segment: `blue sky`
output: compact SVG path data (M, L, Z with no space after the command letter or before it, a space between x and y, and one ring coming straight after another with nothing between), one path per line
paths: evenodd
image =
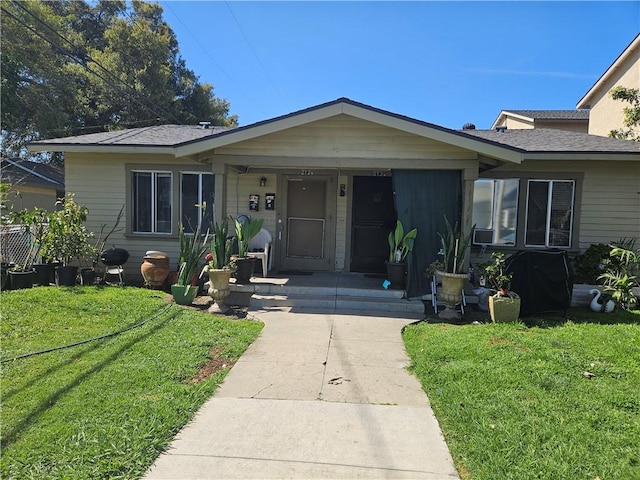
M459 128L468 121L480 128L489 128L502 109L573 109L584 94L640 31L640 1L612 2L260 2L179 1L161 1L165 19L177 35L182 56L203 82L214 84L216 95L230 101L231 113L238 114L242 126L343 97L450 128Z

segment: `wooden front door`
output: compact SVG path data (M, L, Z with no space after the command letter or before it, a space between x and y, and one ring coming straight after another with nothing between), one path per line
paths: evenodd
M334 271L335 245L335 203L336 183L334 177L321 175L307 176L285 175L283 179L286 195L282 217L281 227L281 270Z

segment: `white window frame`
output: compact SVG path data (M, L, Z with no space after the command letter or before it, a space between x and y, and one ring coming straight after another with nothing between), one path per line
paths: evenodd
M492 236L492 242L485 244L498 247L512 247L517 244L518 234L518 218L520 207L520 201L521 179L514 177L506 177L502 178L479 178L475 181L492 182L491 207L491 220L489 230ZM517 186L515 206L515 222L514 241L508 243L504 242L500 243L496 242L496 238L498 233L498 227L500 223L500 219L499 217L502 212L496 207L496 194L497 186L496 182L509 180L518 182ZM482 229L477 229L484 231L484 226Z
M212 182L214 182L214 199L215 197L215 176L212 172L192 171L179 171L179 192L180 204L179 217L182 222L184 205L183 186L183 175L198 175L198 201L197 203L201 205L203 202L203 176L207 175L211 177ZM198 209L198 225L202 222L203 213L202 209ZM212 202L211 208L213 212L213 217L215 216L215 204ZM215 222L215 217L211 219ZM210 208L208 204L206 208Z
M530 178L525 180L527 180L526 199L526 203L524 215L525 221L524 225L523 238L526 248L571 248L573 241L573 236L574 222L576 203L576 181L572 179L554 179ZM569 220L569 232L568 245L550 245L551 223L553 192L553 183L572 183L571 214ZM526 234L528 230L529 216L529 194L531 182L546 182L549 186L547 194L547 208L545 224L545 244L526 244Z
M132 192L132 212L135 216L133 209L136 202L134 195L133 185L135 181L136 174L141 173L146 173L151 174L151 192L150 197L151 203L150 207L151 227L151 231L143 231L135 230L133 223L132 226L132 232L138 234L148 234L168 236L173 234L173 188L174 178L173 173L169 170L152 170L134 169L131 170ZM170 217L171 219L169 232L157 232L157 191L156 193L157 178L158 174L169 175L170 180L169 185L170 190L169 194L171 199L170 204Z

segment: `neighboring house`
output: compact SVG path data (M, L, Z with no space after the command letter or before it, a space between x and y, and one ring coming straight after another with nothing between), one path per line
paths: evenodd
M493 124L491 128L493 130L499 126L503 126L509 129L520 129L549 128L586 133L588 133L589 123L589 110L503 110Z
M611 130L624 128L624 121L623 108L631 105L628 103L612 99L609 93L614 87L619 86L630 88L640 89L640 33L619 56L588 91L577 104L577 109L590 109L589 134L604 136L608 136ZM636 133L640 133L640 129L636 128Z
M439 247L438 230L443 229L443 213L452 221L460 219L468 232L474 220L482 230L478 243L506 250L558 247L577 252L593 243L606 242L622 237L640 237L640 144L561 130L541 129L490 131L449 129L343 98L259 123L228 130L168 125L40 141L29 145L32 151L65 151L66 189L76 194L76 201L89 207L88 227L96 232L102 223L112 224L122 205L126 205L125 231L112 236L109 243L127 249L131 254L126 273L137 274L146 250L165 250L175 263L178 255L178 224L182 218L194 224L202 214L194 205L206 200L216 222L228 215L246 214L262 219L273 237L274 270L381 272L388 254L387 235L399 217L407 228L418 227L418 236L409 267L409 295L426 292L425 268L437 257Z
M63 170L52 165L16 159L1 158L1 182L11 184L8 196L8 204L13 206L13 210L31 209L38 207L54 211L57 199L64 196L65 190Z

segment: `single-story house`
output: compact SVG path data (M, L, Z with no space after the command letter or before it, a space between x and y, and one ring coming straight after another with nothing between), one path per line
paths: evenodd
M165 125L39 141L30 145L32 151L65 151L67 190L89 209L88 227L95 231L103 224L112 224L122 205L126 206L125 230L111 237L110 242L132 253L125 272L137 275L146 250L161 250L177 261L179 221L195 222L204 214L193 205L206 201L208 210L204 215L219 221L227 215L261 218L273 237L274 270L381 272L388 254L387 236L398 217L406 228L418 227L418 237L409 265L409 295L426 292L425 269L437 256L444 214L452 221L460 220L467 232L475 222L479 230L471 257L487 247L507 250L559 247L576 253L593 243L608 242L621 237L640 237L640 144L564 130L542 129L454 130L346 99L339 99L276 118L233 129Z
M1 158L1 181L11 185L7 200L14 210L31 209L38 207L53 211L56 206L57 199L63 196L65 191L64 178L64 170L49 164L41 163L18 159Z

